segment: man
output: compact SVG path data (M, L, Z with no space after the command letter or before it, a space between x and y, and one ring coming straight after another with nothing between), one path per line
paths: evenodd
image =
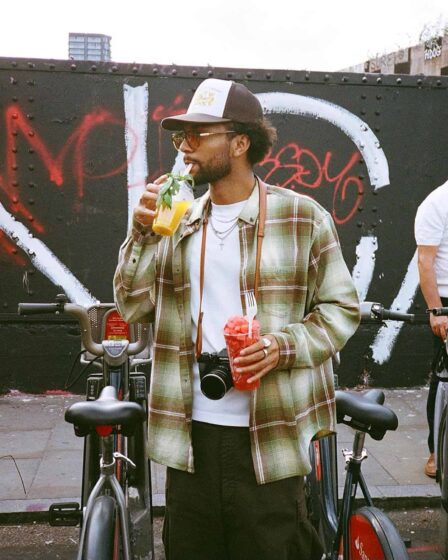
M152 233L156 198L164 177L148 185L134 213L134 227L121 249L114 282L117 306L128 321L146 320L155 311L154 359L149 400L149 452L151 459L168 466L164 542L168 560L234 560L321 559L322 548L306 514L302 477L311 469L308 452L310 440L335 429L334 391L331 357L341 349L357 327L359 318L357 295L342 256L332 220L325 210L312 200L281 188L267 186L267 206L263 239L257 239L260 213L264 198L262 182L254 176L253 166L266 156L275 138L275 131L264 117L259 100L244 86L227 80L207 79L198 87L186 114L162 120L162 128L174 131L173 142L180 151L197 184L209 184L208 192L196 201L173 238L161 238ZM260 388L250 391L229 390L221 400L210 400L201 393L197 358L204 353L220 352L225 346L223 326L230 317L245 314L245 293L257 292L258 314L263 339L242 351L234 367L251 375L250 381L261 379ZM258 285L256 287L257 250L261 246Z
M415 220L415 236L418 253L418 265L421 289L428 309L448 305L448 181L441 186L431 192L418 208ZM428 444L430 454L424 470L425 474L430 477L436 477L436 467L434 459L434 413L438 382L436 370L447 334L448 317L438 317L430 314L430 324L433 334L434 349L429 390L427 402L427 416L429 429Z

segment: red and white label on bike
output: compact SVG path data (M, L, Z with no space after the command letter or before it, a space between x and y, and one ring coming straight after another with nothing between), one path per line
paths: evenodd
M350 560L384 560L385 556L377 534L371 523L364 516L354 513L350 518L349 526L350 554Z
M107 315L105 327L105 340L130 340L129 324L123 320L119 313L115 309Z
M320 482L322 476L321 467L320 446L319 441L315 441L314 443L313 441L314 447L314 454L315 470L316 480Z

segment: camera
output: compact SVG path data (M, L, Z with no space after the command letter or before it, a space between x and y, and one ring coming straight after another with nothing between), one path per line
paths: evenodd
M198 361L200 378L200 387L203 394L208 398L212 400L217 400L222 398L233 385L229 359L226 349L222 349L219 353L203 353L198 357Z

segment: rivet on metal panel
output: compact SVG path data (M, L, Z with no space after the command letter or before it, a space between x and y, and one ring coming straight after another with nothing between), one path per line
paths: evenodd
M372 228L376 228L377 227L377 223L372 223L371 226Z
M18 168L19 167L15 164L11 166L13 170L17 170Z
M49 66L50 69L53 70L55 69L55 65L54 63L50 63Z
M28 198L28 202L31 206L32 205L35 203L35 200L31 198L29 200Z
M18 65L19 64L15 61L14 60L11 64L12 67L17 67Z
M212 77L214 74L213 70L209 70L207 73L209 77Z
M228 72L227 75L228 78L232 78L233 76L233 72Z
M377 207L373 207L372 210L372 212L375 212L373 213L377 212L378 208L377 210Z
M33 182L29 182L28 185L29 187L33 188L37 185Z
M197 70L192 70L192 74L193 76L197 76L198 73Z
M290 74L286 74L285 77L285 79L286 81L290 81L291 78Z
M27 80L27 84L30 86L34 86L35 85L35 81L31 79L29 80Z
M373 190L372 193L372 195L377 196L379 191L375 190Z
M376 97L377 100L381 100L382 99L382 95L381 94L377 94Z
M29 170L32 171L36 168L34 166L33 164L29 164L28 167Z
M18 203L18 198L17 197L13 197L12 201L14 202L12 203L16 203L14 204Z
M113 71L111 72L116 72L118 71L118 67L115 65L113 65L111 69Z
M70 68L71 68L72 71L75 71L77 69L77 65L75 64L71 64Z
M436 86L441 86L442 84L441 80L437 80L436 84L438 85Z
M35 153L35 150L33 148L29 148L28 151L28 153L33 154Z
M381 114L379 110L375 110L375 115L378 116Z
M358 228L360 228L364 226L364 223L362 222L358 222L357 225Z
M361 97L361 99L365 100L366 98L367 100L367 95L366 94L362 94Z
M265 79L271 79L271 77L272 77L270 73L266 73L265 77L267 78Z
M19 185L18 181L14 180L13 182L12 180L12 185L15 187L19 186Z
M12 115L12 119L18 119L18 115L17 113L13 113Z
M14 130L11 134L14 136L18 136L18 132Z
M362 174L358 175L358 177L360 180L364 180L365 178L366 177Z
M171 71L171 75L175 76L176 74L177 76L177 71L174 67Z
M361 109L360 113L363 115L367 114L366 113L366 110L365 109Z
M12 147L12 152L15 153L19 152L18 151L16 147L14 147L13 149Z
M309 73L305 74L305 79L307 82L310 78L310 75L308 74Z
M14 96L13 95L12 100L13 102L17 102L18 101L18 97Z
M253 77L252 76L252 72L250 71L249 71L246 73L246 77L249 78Z
M91 71L96 71L97 70L97 66L96 65L92 65L91 67Z
M29 113L28 115L27 113L27 117L29 120L33 120L34 119L34 115Z
M154 75L158 74L159 71L158 68L153 68L152 72Z
M28 136L33 137L34 137L35 134L34 131L29 131L28 134Z
M375 127L374 130L376 132L380 132L380 127Z
M402 83L402 79L401 78L397 78L396 81L396 83L400 85Z
M28 62L28 67L31 68L35 68L35 64L31 62Z
M13 77L10 77L10 84L13 85L17 85L17 79Z
M423 82L423 81L420 77L417 81L417 85L421 86Z
M368 78L365 76L362 77L362 82L365 83L368 81Z
M359 211L357 212L362 212L363 211L363 207L361 206L359 206L357 210Z
M29 103L30 102L34 102L34 97L30 96L28 98Z
M133 74L138 73L138 67L134 66L132 69L132 72L135 73Z
M382 83L382 78L380 77L378 77L376 81L379 85L380 84Z
M349 79L345 76L343 76L341 80L343 82L347 82L348 80Z
M329 81L329 77L330 78L328 74L325 74L323 79L325 80L323 81Z

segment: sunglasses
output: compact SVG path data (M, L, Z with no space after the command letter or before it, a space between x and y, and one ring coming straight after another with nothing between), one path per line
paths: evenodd
M204 132L182 131L174 132L171 136L172 142L176 150L180 151L180 148L183 142L186 141L191 149L195 150L199 147L201 142L201 138L221 134L236 134L236 132L231 130L226 131L210 132Z

